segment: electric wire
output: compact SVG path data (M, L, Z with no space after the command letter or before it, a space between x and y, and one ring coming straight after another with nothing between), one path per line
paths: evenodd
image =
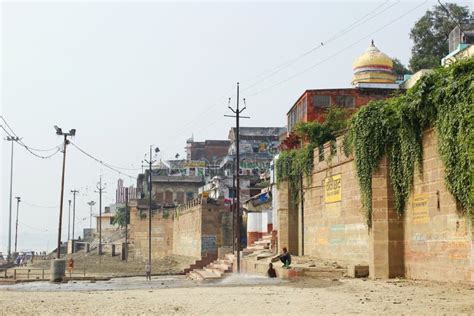
M28 146L23 142L22 141L14 131L6 120L4 116L0 114L0 118L15 137L19 138L19 140L18 142L27 147L31 150L34 151L38 151L45 152L52 151L57 149L58 145L55 146L50 148L44 149L35 148L30 146Z
M48 232L48 229L44 229L38 228L34 226L32 226L21 221L18 221L18 223L24 226L37 231L44 232Z
M47 206L39 205L27 202L27 201L22 200L21 203L22 203L31 207L40 208L46 208L48 209L59 208L59 206Z
M270 72L266 75L260 75L261 79L248 85L249 86L243 86L242 92L246 91L254 87L272 77L283 70L287 68L299 60L303 58L317 50L322 48L326 45L350 32L361 25L362 25L386 11L390 9L401 1L399 0L395 2L381 11L377 12L379 9L389 2L389 0L387 0L351 24L335 34L331 37L312 48L278 66L273 70L266 72Z
M337 56L344 52L348 49L352 47L376 33L389 26L412 12L423 5L429 1L425 0L425 1L412 8L396 18L392 20L376 30L364 36L353 42L349 45L340 50L326 58L316 63L311 65L303 70L284 79L272 85L268 86L248 95L252 96L258 95L265 91L273 88L289 81L299 76Z
M61 149L60 150L60 145L55 146L56 151L51 154L47 155L41 155L34 152L34 148L28 146L23 142L21 140L11 127L10 127L8 123L4 118L5 117L1 116L0 117L8 128L10 130L8 130L2 125L0 125L0 126L8 136L14 139L14 141L24 148L26 150L37 158L46 159L50 158L56 155ZM51 151L51 149L46 150L41 149L40 151Z
M331 42L350 32L357 27L362 25L398 4L400 0L393 3L387 7L383 8L391 0L386 0L375 8L347 26L319 45L306 51L294 58L278 66L253 78L257 78L264 77L254 82L247 86L243 86L242 91L247 91L263 82L267 79L271 78L282 70L287 68L297 61L301 59ZM208 113L211 110L215 108L219 104L215 104L202 112L194 119L184 126L182 128L181 132L175 134L173 138L180 136L186 132L188 132L188 130L184 128L190 125L203 115ZM220 118L210 124L215 125ZM171 144L163 148L170 148ZM250 96L257 95L255 94L250 94ZM207 130L205 128L199 131Z
M114 166L110 164L106 163L100 159L97 158L91 154L87 152L71 141L69 143L72 145L82 153L88 157L94 160L105 167L109 169L118 173L118 174L127 176L132 179L136 179L136 177L119 170L119 169L128 170L140 170L142 169L123 168Z

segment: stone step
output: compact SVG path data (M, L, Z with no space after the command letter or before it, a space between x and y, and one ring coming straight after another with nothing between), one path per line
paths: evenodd
M225 272L219 268L211 267L206 267L202 270L206 270L205 271L213 273L219 276L219 277L223 277L222 276Z
M264 240L260 240L256 241L252 244L255 245L269 245L270 243L270 241Z
M251 245L253 246L248 246L248 247L244 249L244 251L247 250L259 250L268 249L268 246L260 245Z
M221 275L216 273L201 269L199 270L195 270L193 271L202 277L202 279L216 279L221 278Z
M193 280L199 280L197 281L203 280L203 277L195 272L196 271L192 271L187 274L187 277Z
M219 259L213 262L214 263L230 266L231 264L232 266L233 261L226 259Z
M228 261L233 262L235 259L236 255L232 253L229 253L225 255L225 259L230 260Z
M231 265L227 265L215 263L211 263L208 267L214 269L216 269L222 272L227 272L232 270Z

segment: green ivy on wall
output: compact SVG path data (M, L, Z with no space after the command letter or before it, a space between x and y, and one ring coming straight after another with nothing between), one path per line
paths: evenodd
M384 155L389 161L389 174L394 193L395 207L399 214L403 213L413 185L414 168L417 164L421 171L422 153L422 134L427 128L434 127L437 135L439 152L445 168L445 182L447 188L455 198L461 210L469 212L473 218L474 192L473 150L474 136L474 57L459 62L447 68L437 69L431 74L425 76L413 87L404 94L387 100L371 102L352 117L349 130L344 139L344 150L347 155L354 153L357 174L362 196L362 200L368 225L371 226L372 210L372 177Z
M331 107L328 112L324 123L314 122L308 122L298 123L294 129L294 133L302 139L305 144L301 148L283 151L276 162L277 183L288 180L293 199L297 199L303 176L310 179L313 169L314 149L329 141L335 141L337 134L344 130L347 126L347 114L343 109L336 107Z

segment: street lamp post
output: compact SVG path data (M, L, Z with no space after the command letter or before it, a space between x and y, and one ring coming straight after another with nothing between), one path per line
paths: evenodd
M62 129L57 126L54 126L57 135L65 137L64 138L63 158L62 171L61 185L60 204L59 218L58 229L57 252L57 259L60 259L61 249L60 251L61 245L61 240L62 220L63 211L64 191L65 170L66 156L66 150L69 143L67 139L68 136L73 137L76 133L76 129L72 129L67 133L62 131Z

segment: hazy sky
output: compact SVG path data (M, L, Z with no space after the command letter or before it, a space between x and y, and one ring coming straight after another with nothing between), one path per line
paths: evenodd
M233 120L226 118L228 96L235 102L235 82L241 81L241 96L247 99L247 115L252 116L242 124L249 126L283 126L287 123L285 114L305 89L350 87L353 60L366 49L372 38L382 51L407 63L411 47L409 31L414 23L435 1L326 2L276 3L269 2L197 3L134 2L5 2L1 3L1 113L27 145L37 148L50 148L61 143L61 138L55 135L53 125L59 125L64 130L77 129L76 144L106 162L126 168L140 168L140 163L150 144L161 147L161 159L171 158L177 153L183 154L186 139L194 135L195 140L226 139ZM56 242L62 154L58 154L49 159L38 159L19 146L15 144L13 196L21 196L18 250L53 248ZM67 232L67 200L71 198L70 190L79 189L76 211L76 233L88 225L89 206L85 202L99 199L94 190L100 174L107 183L104 205L113 201L118 174L89 159L70 145L67 153L64 236ZM2 140L0 251L6 252L9 201L10 143ZM127 185L134 182L127 177L123 177ZM319 46L322 41L325 45L303 55L310 50ZM133 176L139 171L125 171ZM275 72L282 65L289 65Z

